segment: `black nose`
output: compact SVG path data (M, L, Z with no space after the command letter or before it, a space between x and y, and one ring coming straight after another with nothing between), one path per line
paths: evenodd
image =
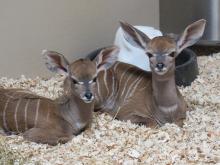
M75 135L79 135L80 134L86 130L87 126L86 126L84 127L83 127L80 129L76 131Z
M93 97L91 96L93 96L91 92L87 92L87 94L86 92L84 96L89 100Z
M160 63L156 64L156 67L160 70L162 70L164 66L164 64L163 63Z

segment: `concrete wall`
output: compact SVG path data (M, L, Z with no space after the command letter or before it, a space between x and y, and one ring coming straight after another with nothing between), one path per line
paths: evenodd
M45 48L63 53L70 61L85 55L96 48L111 45L113 41L115 32L118 26L118 20L125 20L132 24L139 24L157 27L159 26L159 4L158 0L81 0L77 1L73 0L21 0L17 1L13 0L1 0L0 11L0 76L4 76L16 78L23 74L32 77L39 75L40 76L47 76L49 73L45 67L41 55L41 50Z

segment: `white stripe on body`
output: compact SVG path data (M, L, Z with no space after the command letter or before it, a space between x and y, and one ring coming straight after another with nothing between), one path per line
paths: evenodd
M121 88L121 82L124 77L130 68L134 67L132 66L129 67L125 70L124 71L121 76L119 81L119 85ZM116 99L118 97L119 93L120 90L118 90L116 95ZM123 85L122 84L122 86L123 86Z
M143 78L143 72L141 72L136 80L132 83L127 91L126 96L124 98L124 104L127 104L129 98L133 96L133 95L136 90L136 89Z
M35 118L34 127L36 127L38 119L38 112L39 114L38 110L39 112L40 101L42 100L38 99L37 104Z
M121 85L122 81L122 80L126 74L129 70L129 69L133 67L131 64L126 70L123 70L125 71L121 74L120 78L119 83L118 82L119 87L123 87L123 85ZM116 102L116 100L119 96L120 93L119 90L120 92L119 88L114 98L114 102ZM115 108L118 109L116 106L120 106L115 104L115 106L114 110Z
M7 125L6 116L6 112L8 105L8 104L10 100L10 98L8 98L5 104L3 111L3 126L5 130L9 131L9 129Z
M126 82L125 83L124 88L121 94L121 97L123 97L124 93L126 88L130 86L128 86L128 81L132 78L133 74L131 72L129 76L130 77L128 77ZM136 70L135 71L136 73ZM130 83L130 85L131 85L131 84Z
M27 112L29 104L30 99L27 99L27 100L24 111L25 127L25 131L26 130L28 129L27 120Z
M18 132L19 132L18 124L17 117L17 113L19 105L20 105L21 100L20 98L17 102L15 109L14 116L15 124L17 133Z
M108 97L109 93L109 91L107 82L106 78L107 80L107 72L108 71L104 70L104 84L106 88L107 92L106 97Z
M104 109L110 105L113 105L114 104L113 100L114 101L115 87L117 84L115 84L116 80L115 82L115 77L112 70L110 70L112 79L111 85L112 83L112 88L111 95L110 96L105 98L105 102L102 104L100 108Z
M47 103L47 108L48 112L47 113L46 122L50 121L49 120L50 110L48 105Z
M103 101L102 100L100 92L100 89L99 78L97 82L96 81L97 89L97 96L99 101Z

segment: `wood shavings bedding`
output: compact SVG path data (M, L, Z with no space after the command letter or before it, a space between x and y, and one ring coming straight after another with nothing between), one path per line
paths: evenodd
M220 54L215 54L212 56L206 56L198 57L198 61L200 70L200 75L193 83L190 87L179 88L193 111L187 113L187 117L183 129L173 124L169 124L157 129L152 129L132 124L129 122L124 122L113 120L108 114L95 114L91 128L87 130L78 136L74 137L71 141L65 144L53 147L26 141L23 140L22 136L13 135L8 137L0 135L0 150L9 150L13 157L13 163L38 164L75 164L73 165L87 164L149 164L220 164ZM52 98L55 98L62 93L61 89L63 77L57 76L50 79L37 78L31 79L22 76L18 79L0 78L0 86L29 89L40 95ZM4 163L6 159L0 159Z

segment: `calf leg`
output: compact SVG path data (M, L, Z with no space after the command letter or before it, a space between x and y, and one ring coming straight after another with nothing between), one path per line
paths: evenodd
M149 115L149 117L147 117L147 110L145 109L138 109L134 107L134 110L137 110L133 112L132 111L128 111L128 109L132 109L131 107L134 105L128 104L127 105L122 107L119 109L117 110L119 111L114 114L113 113L114 118L118 119L119 120L125 121L130 120L130 122L135 124L142 125L146 125L144 126L154 128L158 125L156 121ZM140 115L142 114L137 112L145 112L146 110L146 113L142 115L145 115L143 116Z
M44 128L34 128L27 130L23 135L25 139L38 143L48 144L51 145L57 145L59 143L65 143L72 139L72 136L70 136L60 133L62 132L58 133L56 130L52 129L49 130Z
M145 125L146 127L155 128L157 125L156 121L152 119L136 115L137 114L130 114L132 115L122 117L118 119L125 121L130 120L130 122L136 124L141 125Z

